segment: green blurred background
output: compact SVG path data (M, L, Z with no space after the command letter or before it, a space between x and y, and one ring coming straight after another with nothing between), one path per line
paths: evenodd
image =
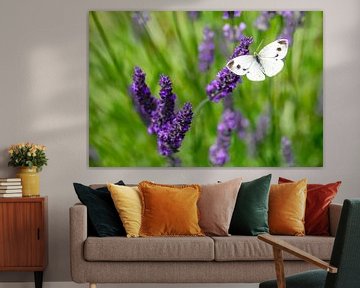
M261 12L249 11L242 11L241 16L223 20L223 11L202 11L196 20L191 19L188 12L173 11L149 12L143 15L150 17L144 25L134 20L134 12L118 11L105 12L91 11L89 17L89 167L143 167L168 166L168 160L157 153L156 136L148 134L146 126L134 107L129 91L135 66L139 66L146 74L146 81L153 95L158 95L159 89L158 81L161 74L169 75L173 83L173 90L177 97L177 109L181 108L185 102L190 102L196 112L179 152L175 155L180 158L183 166L192 167L212 167L209 158L209 149L216 141L217 129L223 110L222 103L207 102L206 87L224 66L237 43L227 43L223 36L223 27L227 22L233 26L242 22L247 24L243 34L255 38L250 48L252 54L262 42L260 49L276 39L283 29L284 21L281 16L276 16L271 20L269 29L261 32L253 25ZM323 16L321 11L306 11L303 23L294 33L292 46L290 46L283 71L279 74L262 82L252 82L245 78L242 83L233 92L234 105L249 121L246 139L241 139L234 133L231 140L230 159L223 167L271 167L288 166L282 151L281 138L285 136L291 141L291 149L294 160L292 166L303 167L323 166L323 122L322 107L323 35ZM215 32L215 57L210 69L201 73L198 68L198 48L203 38L203 30L206 25ZM256 146L251 139L257 128L259 118L264 115L270 117L270 125L264 138Z

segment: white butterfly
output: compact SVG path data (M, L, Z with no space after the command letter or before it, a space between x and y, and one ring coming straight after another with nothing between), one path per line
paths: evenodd
M265 80L265 75L269 77L275 76L277 74L283 69L284 63L282 60L286 56L288 49L288 39L279 39L265 46L258 54L254 52L254 55L245 55L237 57L229 61L226 66L229 70L236 74L241 76L246 75L249 80L254 81L261 81Z

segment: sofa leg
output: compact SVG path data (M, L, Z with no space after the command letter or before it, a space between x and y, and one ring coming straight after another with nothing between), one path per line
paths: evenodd
M94 283L89 283L89 288L96 288L96 284Z

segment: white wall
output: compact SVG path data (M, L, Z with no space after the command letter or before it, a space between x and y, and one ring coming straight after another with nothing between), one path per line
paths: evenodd
M136 183L143 179L165 182L183 183L198 182L203 183L229 179L240 175L249 180L272 171L275 180L279 175L294 178L308 177L310 181L323 183L340 179L344 182L336 200L341 201L347 197L360 197L360 130L357 125L360 121L360 56L360 2L356 0L331 1L327 0L288 0L284 1L252 0L241 1L229 0L178 0L124 0L120 1L58 0L0 0L0 173L0 177L13 176L16 170L7 167L6 148L11 144L23 141L39 142L48 146L49 165L41 174L41 194L49 196L49 265L45 275L45 281L69 281L68 208L77 201L71 182L96 183L123 179L129 183ZM212 169L131 169L126 168L112 169L90 169L87 165L87 59L87 15L89 10L133 10L137 9L162 10L196 10L201 9L218 10L258 10L291 9L324 10L324 17L324 168L264 169L256 168ZM32 281L32 275L28 273L0 273L0 281Z

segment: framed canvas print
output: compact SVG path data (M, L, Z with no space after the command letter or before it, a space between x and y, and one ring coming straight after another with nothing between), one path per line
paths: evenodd
M323 13L319 11L90 11L89 16L89 167L318 167L323 165Z

